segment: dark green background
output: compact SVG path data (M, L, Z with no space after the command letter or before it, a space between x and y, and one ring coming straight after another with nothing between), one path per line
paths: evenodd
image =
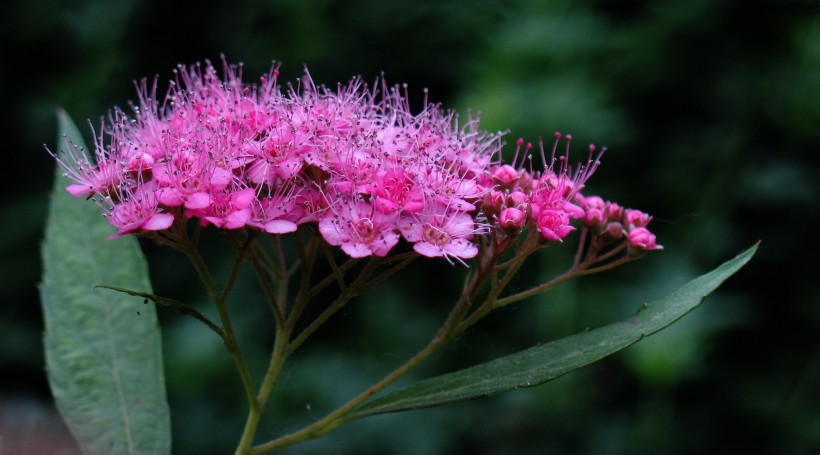
M305 63L316 81L332 85L358 74L371 81L383 70L389 82L407 82L414 106L419 106L426 86L432 99L463 113L481 111L484 130L510 130L509 143L521 136L534 141L557 130L574 133L578 159L589 142L610 147L587 190L654 214L653 228L666 249L609 274L577 280L533 301L491 316L418 373L420 377L461 367L625 317L644 301L657 297L762 239L759 255L701 308L674 327L610 359L543 386L479 402L365 420L288 453L590 453L819 453L820 449L820 304L817 291L820 125L820 11L815 1L424 1L200 2L173 6L161 1L39 1L5 3L1 26L0 117L5 171L1 200L0 325L0 435L8 448L13 430L21 439L47 441L54 426L41 425L51 404L45 379L41 342L42 322L36 288L40 272L39 245L54 165L41 144L55 145L55 109L62 105L81 126L136 97L130 81L157 74L164 82L175 65L204 59L244 61L247 81L266 71L272 58L283 62L282 80L295 80ZM405 273L342 313L297 355L284 377L282 392L260 429L261 436L273 436L317 417L392 368L426 341L457 291L463 268L421 260ZM161 310L176 453L229 453L241 428L242 396L226 355L208 330L167 310ZM271 329L249 283L242 282L234 303L255 369L263 364ZM157 292L201 300L179 256L147 246ZM557 247L532 260L518 287L560 270L566 255Z

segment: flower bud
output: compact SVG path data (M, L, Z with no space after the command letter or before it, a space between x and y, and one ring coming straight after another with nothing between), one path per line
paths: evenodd
M498 219L500 227L506 231L508 235L515 236L519 234L523 228L526 221L526 213L518 208L510 207L504 209L499 216Z
M620 240L622 237L623 239L624 231L623 225L619 222L609 222L605 227L603 235L607 240L611 241L615 241Z
M584 220L585 225L593 232L591 233L597 234L601 232L606 224L606 217L602 209L592 207L594 208L588 208L585 213Z
M507 202L508 207L516 207L520 209L525 209L529 201L528 195L523 192L519 191L514 191L508 195Z
M647 228L639 227L630 230L627 235L627 240L629 243L629 249L630 255L638 255L646 251L662 249L662 246L656 244L656 237Z
M621 221L623 214L623 208L616 203L610 201L604 208L604 212L606 215L608 220L613 221Z
M642 228L647 226L651 219L649 215L639 210L628 209L624 211L624 223L627 227L632 228Z
M595 208L603 210L605 206L604 200L598 196L584 196L579 193L575 195L575 199L582 208L586 209Z
M525 171L519 175L518 184L518 188L522 191L527 192L531 192L533 188L533 180L532 175Z
M492 172L493 181L503 188L511 188L518 179L519 177L518 171L510 165L503 165L493 169Z
M489 217L500 213L505 204L505 194L499 191L491 190L484 195L483 202L483 210L485 214Z

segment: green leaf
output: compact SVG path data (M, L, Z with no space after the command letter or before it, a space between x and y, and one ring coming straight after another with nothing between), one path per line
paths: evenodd
M346 421L372 415L431 407L493 395L518 388L532 387L554 379L571 371L590 364L627 347L654 333L660 331L700 305L704 298L751 259L758 248L757 244L714 270L691 281L676 291L655 302L642 305L636 315L624 321L574 335L486 363L419 382L366 403L346 417Z
M155 306L142 304L143 299L93 288L102 283L151 291L146 264L136 239L130 236L114 240L105 240L114 230L101 215L101 209L92 202L73 198L63 189L70 183L59 169L51 199L42 253L44 270L40 292L45 320L44 344L49 382L59 410L87 455L132 454L161 455L170 453L170 417L165 390L160 335ZM79 147L75 150L86 154L81 136L70 118L62 111L58 113L59 127L58 148Z

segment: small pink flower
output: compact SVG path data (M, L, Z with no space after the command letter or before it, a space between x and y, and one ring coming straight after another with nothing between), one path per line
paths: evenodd
M305 216L304 209L296 203L296 198L291 195L287 196L278 195L276 196L268 197L255 201L252 211L252 215L247 224L260 229L271 234L283 234L296 231L298 227L297 222L301 221Z
M384 257L398 242L400 237L395 231L394 217L375 210L372 205L362 201L350 202L341 202L341 206L332 211L328 211L319 222L319 229L322 236L330 245L341 246L343 251L353 258L359 258L373 255Z
M277 178L285 180L291 179L298 174L304 164L301 155L310 149L306 136L293 133L285 126L271 128L264 139L257 141L249 141L243 146L243 150L249 155L246 162L247 168L246 172L250 181L256 184L266 183L271 184Z
M255 191L251 188L245 188L237 191L224 191L210 196L210 203L205 207L197 209L189 209L186 213L186 217L198 217L202 226L214 225L219 228L232 229L237 229L246 225L251 217L251 206L255 198Z
M379 177L373 184L372 195L374 198L374 206L383 213L388 214L399 212L408 213L414 213L420 211L424 206L424 196L419 185L414 182L410 173L400 168L394 168L389 170Z
M417 253L429 257L437 257L467 259L475 257L478 253L478 248L472 241L474 235L484 232L482 227L477 227L472 217L467 212L454 211L442 206L435 205L415 214L401 216L399 223L399 228L404 238L413 244L414 249Z
M188 209L205 209L211 202L212 195L226 189L233 179L232 171L218 165L206 154L195 154L186 151L177 153L166 162L157 163L152 170L153 178L160 184L159 199L162 204L172 207L183 205Z
M560 210L549 209L542 210L537 219L536 223L537 227L543 238L549 241L560 242L575 229L570 223L570 218L566 211Z
M579 193L576 196L576 200L581 207L585 209L594 208L604 210L605 204L604 200L598 196L584 196Z
M116 162L101 162L98 167L94 168L80 169L72 175L68 176L77 182L66 187L66 189L73 197L90 197L95 194L106 195L111 194L120 185L121 181L122 167Z
M156 192L156 185L152 182L147 182L136 188L132 194L122 195L119 203L114 204L108 217L109 223L117 228L118 232L106 238L112 239L133 233L137 234L143 231L157 231L166 229L173 224L174 218L172 214L163 212L160 208Z

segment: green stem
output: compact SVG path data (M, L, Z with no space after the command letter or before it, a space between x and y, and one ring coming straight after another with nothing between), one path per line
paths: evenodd
M236 455L244 455L253 452L251 448L263 411L287 358L314 332L331 316L345 305L359 292L378 264L378 260L373 259L369 262L354 281L349 285L344 284L344 276L333 263L334 274L339 281L342 291L337 299L318 317L292 341L289 341L301 311L299 304L295 305L293 310L286 320L277 323L276 337L269 365L255 399L256 406L250 408L243 433L236 451ZM279 301L284 301L287 293L287 282L282 282L279 288ZM280 271L284 271L286 265L284 261L279 261ZM302 284L303 292L307 293L308 284ZM277 254L282 252L278 249Z
M354 297L362 290L362 286L367 280L378 263L378 259L372 258L367 263L356 279L350 285L346 285L340 294L331 304L290 342L286 349L287 356L294 351L312 334L335 313L342 308ZM292 313L287 323L289 327L295 325L297 320Z
M223 343L233 359L245 390L248 403L251 408L258 408L258 404L255 399L254 387L248 369L237 340L225 303L225 297L218 289L214 279L201 255L191 242L183 250L195 268L204 284L211 299L215 305L222 324Z
M493 305L494 308L498 308L527 298L544 292L578 275L582 274L582 271L577 269L575 266L569 270L547 282L524 291L496 300Z
M305 440L319 437L350 421L345 416L368 399L386 387L417 366L458 334L458 322L470 307L471 300L469 296L482 282L493 267L483 267L482 271L472 274L458 302L453 308L447 318L427 346L399 367L360 394L319 420L297 431L265 443L252 447L249 453L255 455L261 455ZM357 287L357 283L363 283L362 276L370 274L363 273L356 281L347 288L349 290ZM298 336L288 347L288 353L294 344L301 344ZM309 329L305 329L300 336L305 333ZM371 266L371 261L366 267Z
M222 301L226 300L229 293L235 283L237 277L245 258L245 255L252 244L256 235L249 230L243 242L235 241L235 245L237 250L236 259L233 265L228 279L219 296Z
M262 414L278 377L288 357L286 350L291 333L291 331L283 327L278 327L269 365L259 390L255 398L256 406L251 406L241 438L234 455L245 455L251 453L251 449L254 439Z
M260 251L261 247L257 245L250 251L249 256L265 296L266 301L277 322L281 323L285 317L280 307L282 305L277 302L277 296L270 276L274 274L268 272L264 259L260 260Z
M360 394L321 419L302 429L265 443L252 447L249 453L253 455L259 455L269 453L275 450L309 439L318 438L348 422L344 416L415 367L426 359L437 350L449 341L451 337L435 337L423 350L419 352L404 364L383 378L378 382Z

